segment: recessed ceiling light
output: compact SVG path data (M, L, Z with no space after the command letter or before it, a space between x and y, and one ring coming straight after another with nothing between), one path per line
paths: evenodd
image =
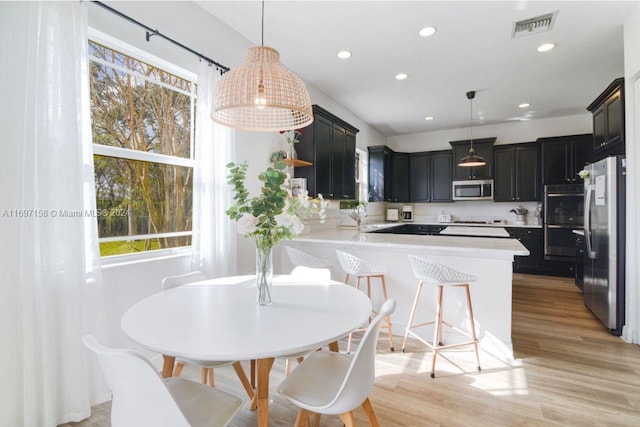
M522 108L526 108L530 106L530 103L522 103L517 107Z
M395 78L398 80L403 80L408 78L408 75L405 73L400 73L395 76Z
M434 117L432 116L427 116L426 115L425 120L428 121L434 120Z
M419 31L419 35L423 37L428 37L434 34L438 30L434 27L429 26L423 28Z
M545 43L541 45L537 48L538 53L539 52L544 52L548 51L552 49L556 46L555 43Z
M337 57L341 59L347 59L351 57L351 52L349 51L344 50L337 53Z

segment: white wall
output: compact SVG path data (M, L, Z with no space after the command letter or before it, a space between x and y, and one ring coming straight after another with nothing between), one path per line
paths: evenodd
M637 245L640 240L640 208L637 196L640 189L640 175L637 168L640 162L640 7L639 5L629 17L624 26L625 94L626 144L627 174L627 199L626 284L626 325L623 331L623 337L628 341L640 343L640 276L639 272L640 258L640 252Z
M591 114L585 110L585 114L553 118L524 121L501 124L478 126L473 126L474 139L497 137L496 145L516 143L533 142L538 138L545 137L592 133L592 123ZM449 141L466 140L470 138L470 128L461 128L404 135L394 136L387 138L387 145L396 151L405 152L444 150L451 149Z

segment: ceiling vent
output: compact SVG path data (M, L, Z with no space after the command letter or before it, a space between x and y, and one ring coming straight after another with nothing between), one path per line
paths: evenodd
M559 11L556 11L551 13L528 19L516 22L513 23L512 38L516 38L530 35L548 31L552 29Z

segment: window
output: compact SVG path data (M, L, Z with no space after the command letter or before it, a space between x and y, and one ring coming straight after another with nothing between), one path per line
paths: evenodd
M368 153L358 148L356 148L355 160L356 186L356 200L368 201Z
M193 152L196 83L193 76L181 75L173 69L169 72L161 67L153 65L154 61L126 54L107 45L90 40L89 45L91 116L94 156L98 230L100 239L100 254L104 256L186 246L191 245L193 180L194 165Z

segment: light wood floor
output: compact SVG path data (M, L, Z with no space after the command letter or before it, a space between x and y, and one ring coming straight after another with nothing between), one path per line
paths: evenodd
M430 353L417 342L409 342L406 353L389 352L385 339L380 339L376 367L377 380L371 399L382 426L624 426L640 426L640 346L625 343L617 337L611 336L583 305L582 295L569 279L528 275L514 275L513 302L513 338L516 360L507 362L481 351L482 372L475 371L473 352L465 349L450 350L438 362L436 379L429 378ZM293 426L297 409L277 395L275 388L283 378L284 362L276 361L271 377L272 391L271 426ZM81 423L71 423L64 426L109 427L109 402L94 408L93 416ZM231 368L216 370L217 387L243 395L238 380ZM255 426L255 412L244 408L230 426L236 427ZM321 426L342 426L337 417L323 417ZM358 410L355 417L358 426L368 426L363 412ZM199 378L197 370L187 367L183 374L195 380Z

